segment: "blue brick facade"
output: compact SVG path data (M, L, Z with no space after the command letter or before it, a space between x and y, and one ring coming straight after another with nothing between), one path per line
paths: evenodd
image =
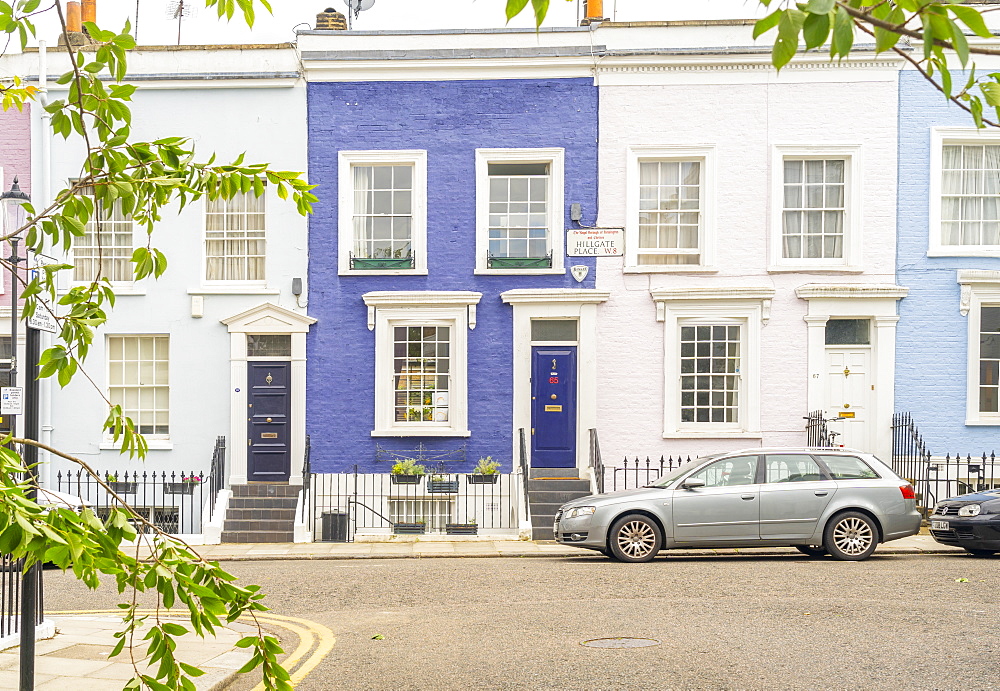
M928 257L931 128L943 126L972 127L971 116L948 103L921 75L912 71L902 71L899 83L899 167L897 283L910 289L909 296L900 302L900 318L897 335L896 411L910 411L934 454L988 452L998 447L997 426L966 426L968 348L967 319L959 313L960 287L957 282L957 269L1000 270L1000 259L989 257Z
M569 275L475 275L475 149L562 147L565 151L565 227L571 227L568 215L570 203L582 203L585 225L596 222L598 92L591 79L312 83L308 87L309 174L320 200L309 225L309 313L318 319L308 335L307 431L311 436L314 472L338 472L358 465L363 472L388 472L388 465L375 462L375 442L386 448L412 449L421 441L430 448L453 449L467 443L467 467L448 468L457 471L469 470L480 456L491 456L509 470L512 462L512 308L501 301L500 293L515 288L594 288L595 261L574 256L568 263L589 265L589 276L580 284ZM374 333L367 328L367 309L361 296L368 291L467 290L481 292L476 328L468 333L468 401L470 438L374 438ZM338 276L338 257L338 154L339 150L427 150L427 276Z

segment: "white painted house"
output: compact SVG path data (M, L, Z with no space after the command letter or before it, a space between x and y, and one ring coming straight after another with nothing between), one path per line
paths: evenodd
M158 510L178 505L163 486L143 498L141 474L157 473L161 481L207 482L217 437L226 437L228 452L224 484L242 485L254 471L271 479L300 485L305 443L305 335L314 320L306 315L307 220L269 187L261 198L239 196L230 202L195 201L179 213L177 207L167 209L151 240L166 255L170 266L160 280L130 281L132 249L148 244L146 233L117 209L104 209L64 259L76 267L64 273L63 289L104 276L111 280L118 298L107 323L99 330L86 363L87 377L79 376L62 391L50 381L43 384L42 439L121 483L139 473L140 488L122 485L124 495L159 519ZM133 138L139 141L171 136L189 137L200 161L215 152L220 163L245 153L247 162L265 162L279 170L306 171L305 90L293 45L143 47L130 52L127 82L139 87L133 97ZM53 195L79 174L83 150L78 139L51 138L37 108L33 125L35 191L42 189L43 177ZM101 427L108 411L103 396L121 405L150 443L145 461L127 459ZM44 458L42 482L83 496L85 489L64 482L74 467L59 458ZM64 71L65 52L48 50L49 100L66 97L52 77ZM38 74L38 52L16 56L21 73ZM176 532L199 532L196 526L173 526L169 516L163 521ZM269 388L271 408L259 402L261 387ZM178 495L201 496L182 485L174 488Z
M819 52L798 58L778 74L770 64L770 35L753 42L751 20L626 25L603 23L593 33L595 74L600 90L600 226L624 228L624 256L599 258L597 286L612 296L599 310L598 420L604 462L617 463L625 456L695 455L749 447L806 444L805 415L822 409L839 443L889 456L897 301L908 292L895 284L896 107L899 61L863 50L836 64ZM857 126L860 107L864 107L866 126Z

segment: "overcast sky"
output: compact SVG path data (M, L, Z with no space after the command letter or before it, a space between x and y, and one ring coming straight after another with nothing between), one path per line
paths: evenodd
M296 29L311 28L315 23L315 15L329 6L347 14L346 0L271 0L274 15L261 14L253 33L235 19L230 23L217 19L214 10L204 8L204 0L191 0L186 6L195 8L194 15L180 21L181 42L187 44L228 43L265 43L293 41ZM374 5L353 21L353 28L360 30L406 29L479 28L501 27L505 25L505 0L374 0ZM605 15L619 21L668 20L703 18L734 18L760 16L758 0L604 0ZM135 17L138 9L137 29L139 42L146 45L177 44L178 23L169 17L179 0L98 0L98 24L104 28L120 29L127 17L136 25ZM552 0L546 26L571 26L577 23L579 0ZM39 37L54 43L58 31L55 22L46 17L39 22ZM531 13L527 10L509 26L532 26Z

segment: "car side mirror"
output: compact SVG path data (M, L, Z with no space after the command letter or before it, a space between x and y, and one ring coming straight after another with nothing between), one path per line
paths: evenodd
M684 489L691 490L703 487L705 486L705 481L698 479L689 478L682 483L681 487Z

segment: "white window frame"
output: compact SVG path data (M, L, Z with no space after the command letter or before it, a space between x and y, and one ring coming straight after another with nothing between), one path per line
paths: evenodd
M760 373L761 329L769 317L770 305L774 290L769 288L708 289L698 292L670 289L650 291L657 306L657 319L664 322L664 387L663 438L760 438ZM681 423L680 326L717 325L741 325L741 384L739 402L738 423L693 422Z
M716 184L716 147L712 145L696 145L692 146L630 146L627 151L626 190L625 261L624 273L705 273L718 271L714 266L715 256L716 221L715 210L717 197ZM640 180L640 162L669 161L694 161L701 162L700 225L699 235L700 263L691 265L638 265L638 255L642 253L639 248Z
M261 196L264 206L264 235L263 240L264 244L263 267L265 278L252 280L214 279L208 279L208 236L209 200L205 200L202 213L203 221L201 283L207 287L225 288L229 286L236 287L266 287L267 268L268 222L268 209L267 194L266 190ZM227 205L227 213L220 215L224 216L228 215L228 205L231 200L223 200L220 196L219 200ZM251 191L244 193L249 197L253 197L255 192ZM247 258L245 254L242 258L245 262Z
M427 275L427 150L345 150L338 153L338 275ZM351 167L358 165L372 165L409 164L413 166L411 245L413 256L413 268L381 270L350 269L350 257L354 244L354 182Z
M861 272L863 262L863 202L862 147L857 145L820 146L775 145L772 150L771 198L772 202L770 262L769 271L775 272L790 271L828 271ZM783 258L784 183L784 163L786 159L801 160L823 160L844 159L844 189L843 250L841 258Z
M475 151L476 191L476 255L475 274L492 275L533 275L565 273L565 246L564 211L565 182L564 167L565 150L561 148L546 148L502 149L482 148ZM549 248L552 254L552 264L550 268L532 269L488 269L489 237L489 182L488 163L546 163L550 165L548 222L549 232Z
M111 338L167 338L171 355L173 350L174 343L169 333L117 333L106 335L104 343L105 349L104 361L105 369L106 395L111 401L111 355L110 348ZM172 449L170 429L173 422L172 407L173 395L171 381L171 357L167 358L167 382L166 386L168 399L167 413L168 419L168 433L142 434L148 443L150 449ZM121 436L116 443L112 434L106 432L100 445L100 449L119 449L122 442ZM123 413L127 414L123 405ZM139 421L133 420L138 426Z
M420 436L467 437L471 434L468 428L468 330L475 328L475 309L482 294L463 291L411 291L366 293L363 297L369 311L369 328L375 331L374 371L375 375L375 408L373 437L416 437ZM448 422L396 422L394 413L396 393L393 384L393 328L399 326L449 326L451 338L450 361L449 418Z
M981 308L985 306L1000 306L1000 271L958 270L958 281L961 286L960 312L967 317L967 353L966 366L967 372L966 419L965 424L971 426L1000 426L1000 413L981 412L979 408L980 394L980 350L979 346L981 322Z
M933 127L931 131L930 151L929 220L929 235L927 257L958 257L962 256L983 257L1000 257L1000 245L979 246L963 245L945 245L942 241L942 226L941 209L943 150L944 145L1000 145L1000 133L964 127Z
M116 290L116 294L122 293L127 294L134 292L144 293L144 289L132 290L138 285L134 278L134 266L131 264L131 252L125 260L129 269L129 273L133 278L124 281L107 279ZM74 237L68 252L68 263L73 265L74 269L67 272L71 285L89 285L90 281L77 280L74 275L77 259L75 242L78 239ZM131 236L132 241L131 246L133 251L137 248L135 221L130 216ZM87 227L97 223L99 201L88 194L93 199L94 207L94 213Z

